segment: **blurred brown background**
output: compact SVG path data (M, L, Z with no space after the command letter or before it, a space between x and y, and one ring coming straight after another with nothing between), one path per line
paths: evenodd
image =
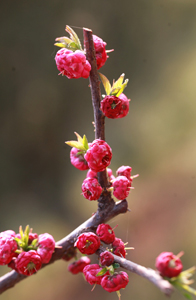
M57 48L53 45L56 37L65 35L65 25L91 28L93 32L107 42L107 49L115 49L105 65L101 70L110 80L118 78L123 72L130 81L125 91L126 95L131 99L129 117L117 120L106 120L106 138L113 150L112 168L114 173L120 165L132 165L133 174L139 173L140 177L134 180L135 187L128 199L131 212L123 216L119 216L109 223L113 227L117 224L116 234L136 250L129 250L127 258L144 265L153 268L156 256L162 251L185 252L183 260L185 270L196 263L196 227L195 223L196 201L196 83L196 0L135 0L65 1L59 0L37 1L7 1L0 2L0 34L1 44L0 67L0 206L0 231L11 229L18 231L19 224L24 227L28 224L38 233L50 232L58 241L90 216L97 208L96 202L90 202L82 197L80 187L86 173L77 170L70 163L69 156L70 148L63 143L67 140L74 139L74 130L82 135L86 134L90 142L94 139L92 122L93 116L88 79L72 80L59 76L54 59ZM67 263L59 261L20 283L14 288L7 291L1 296L2 300L22 299L37 300L92 299L117 299L116 295L105 292L99 286L91 293L91 286L83 281L82 275L74 276L67 272ZM153 300L166 298L155 286L134 274L130 274L130 283L122 293L122 299ZM8 271L8 267L1 267L0 271L2 275ZM176 292L171 299L184 299ZM81 39L83 39L82 29L75 29Z

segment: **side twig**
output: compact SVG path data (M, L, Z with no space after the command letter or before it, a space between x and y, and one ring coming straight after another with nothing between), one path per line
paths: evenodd
M171 296L174 290L172 285L166 280L165 280L160 276L158 272L154 270L137 264L131 261L125 259L113 254L115 262L119 263L121 267L130 271L136 274L145 278L151 282L156 286L167 296Z

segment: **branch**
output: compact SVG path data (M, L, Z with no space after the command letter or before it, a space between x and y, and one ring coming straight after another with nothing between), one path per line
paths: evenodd
M100 85L100 81L98 75L96 58L93 40L92 31L92 30L85 28L83 28L84 44L85 46L87 59L91 65L91 70L89 79L92 99L92 103L94 112L95 132L95 139L98 139L105 140L105 117L101 110L100 109L100 103L102 99L101 96ZM106 189L109 185L107 178L106 171L107 170L98 173L98 180L101 186Z
M100 103L102 99L101 96L100 85L100 81L98 75L96 58L93 40L92 31L92 30L85 28L83 28L84 43L86 51L86 55L87 59L91 65L91 69L90 76L89 78L91 91L93 108L94 112L95 130L95 139L100 139L105 140L105 117L101 110L100 109Z
M113 254L115 262L119 263L121 267L130 271L136 274L145 278L151 282L156 286L167 296L171 296L172 292L174 291L173 287L168 281L163 279L159 274L158 272L152 269L148 268L145 267L128 260L125 259Z
M78 236L82 233L86 231L95 231L97 227L99 224L108 222L111 219L119 214L128 212L127 211L127 207L128 205L126 200L124 200L115 204L115 205L111 211L104 214L105 213L99 214L98 210L91 218L90 218L61 240L56 243L56 245L61 247L63 248L56 248L49 263L42 266L42 268L49 265L57 260L62 258L65 254L73 253L73 250L74 244ZM12 287L19 282L24 279L28 277L29 276L22 275L13 270L13 271L10 272L1 277L0 278L0 294Z

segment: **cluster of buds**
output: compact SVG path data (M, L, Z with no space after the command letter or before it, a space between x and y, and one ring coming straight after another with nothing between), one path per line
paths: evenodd
M108 144L104 141L100 139L95 139L92 143L88 143L86 136L84 134L83 138L77 133L75 133L77 137L77 141L69 141L65 143L72 147L70 154L71 163L78 169L83 170L90 169L88 173L89 174L83 182L82 187L82 193L85 198L89 200L98 200L102 192L102 188L97 179L97 173L105 170L110 164L112 157L112 150Z
M114 231L109 224L102 223L96 228L96 233L90 232L86 232L81 234L77 239L74 245L83 255L91 255L97 252L98 249L101 253L99 255L99 264L91 264L90 259L86 256L84 256L72 263L68 265L68 270L73 274L77 274L82 271L85 277L86 281L92 285L95 284L101 285L106 291L111 292L118 291L123 288L125 288L129 281L128 276L126 272L117 272L116 269L120 266L114 262L114 258L113 253L121 257L125 257L126 253L125 246L122 240L116 237ZM100 246L104 244L107 248L107 250L103 252L100 251ZM111 245L109 250L109 245Z
M102 187L98 181L97 173L106 170L110 164L112 157L112 149L104 140L98 139L94 140L92 143L88 143L86 136L81 137L79 134L75 133L77 137L77 141L71 141L65 142L71 147L70 156L71 163L78 169L83 171L90 169L81 187L83 196L90 201L99 199L102 193ZM71 27L67 26L65 30L70 34L70 38L63 36L56 39L55 45L61 48L57 53L55 58L57 67L62 75L65 75L69 78L87 78L90 73L91 67L89 63L86 59L86 49L83 50L81 43L77 35ZM114 119L125 117L129 111L129 100L123 92L127 85L128 79L124 80L124 73L111 85L105 75L99 73L102 82L107 96L103 95L103 99L100 104L100 109L106 117ZM131 188L131 184L132 178L122 174L117 174L117 179L112 175L112 171L108 170L108 180L110 183L110 191L113 191L114 196L118 199L121 200L125 199L128 195ZM100 69L105 63L108 57L106 53L114 50L105 51L106 44L102 39L95 35L93 35L93 39L97 64L97 69Z
M110 146L104 141L99 139L94 140L92 143L88 143L86 136L84 134L83 138L77 133L75 133L77 137L77 141L68 141L65 143L72 147L70 154L71 163L78 169L83 170L89 169L87 173L86 177L82 185L82 194L86 199L90 200L98 200L102 192L102 188L98 181L97 173L105 170L107 171L108 179L110 186L109 191L113 191L113 195L119 200L125 199L129 194L131 188L131 183L133 179L139 175L131 176L131 172L132 168L129 166L121 166L116 172L117 177L114 176L111 169L107 167L111 164L110 163L112 158L112 150Z
M84 275L87 282L92 285L95 284L101 285L103 289L111 293L112 292L119 292L120 289L124 289L127 285L129 281L128 275L127 273L122 271L118 272L115 271L115 268L112 264L111 266L107 268L103 268L98 264L91 264L84 267L83 272Z
M23 233L22 227L19 228L19 233L16 234L14 231L10 230L5 231L0 233L0 265L7 265L19 273L24 275L29 276L33 274L39 270L43 264L49 263L55 248L55 240L50 234L46 233L37 235L37 233L33 233L28 225Z
M101 243L103 243L107 245L111 244L111 248L110 251L115 254L121 257L125 257L126 253L125 246L123 242L120 238L115 237L115 234L113 230L109 224L107 224L101 223L103 224L99 224L97 228L96 233L90 232L86 232L79 235L74 245L83 254L90 255L95 253L100 247Z
M88 78L90 74L91 68L90 64L86 58L86 53L85 46L83 51L83 49L80 41L77 35L71 27L66 26L65 30L69 33L70 37L69 38L64 36L62 37L56 38L56 42L55 45L61 48L56 54L55 59L57 68L60 72L59 74L65 75L68 79L76 78L74 79L83 78ZM93 35L93 39L94 45L97 64L97 69L100 69L105 63L108 57L106 52L110 52L114 50L105 51L107 50L105 49L106 43L102 39L95 35Z

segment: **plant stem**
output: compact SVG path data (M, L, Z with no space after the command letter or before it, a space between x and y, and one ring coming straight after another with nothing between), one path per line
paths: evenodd
M96 58L93 39L92 30L85 28L83 28L84 44L85 46L87 59L91 65L91 70L89 79L92 99L92 103L94 112L95 134L95 139L98 139L105 140L105 117L101 110L100 109L101 95L100 86L100 81L98 75ZM107 178L106 170L98 173L98 180L101 186L105 189L110 186L109 185Z

